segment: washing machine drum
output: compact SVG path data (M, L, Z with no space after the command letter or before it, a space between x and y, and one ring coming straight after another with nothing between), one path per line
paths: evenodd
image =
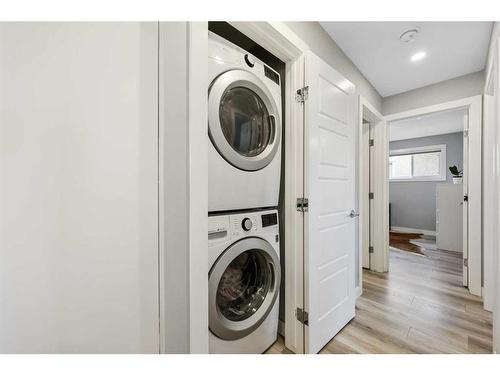
M268 165L273 159L280 146L281 130L278 105L273 98L271 93L264 83L253 73L242 70L230 70L217 77L212 84L209 91L208 108L209 136L214 146L223 158L235 167L247 171L253 171L261 169Z
M235 340L246 336L258 328L272 310L279 292L280 278L280 269L279 260L275 251L269 243L263 239L255 237L249 237L235 243L225 250L212 267L209 274L209 326L212 333L224 340Z

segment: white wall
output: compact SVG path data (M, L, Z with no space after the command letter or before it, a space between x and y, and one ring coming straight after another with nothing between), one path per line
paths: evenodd
M157 188L158 98L157 94L158 44L157 23L0 23L0 335L0 353L157 353L159 349L158 318L158 192Z
M484 86L484 70L482 71L473 73L409 91L399 94L383 98L382 110L384 115L392 114L441 103L482 94Z
M312 51L349 80L356 86L357 93L363 96L378 110L382 113L382 97L334 41L326 31L321 26L318 22L302 22L284 22L288 27L309 46Z

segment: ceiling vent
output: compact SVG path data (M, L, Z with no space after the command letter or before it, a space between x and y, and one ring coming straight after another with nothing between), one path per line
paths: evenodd
M420 27L416 27L408 30L407 30L400 35L400 40L405 43L413 43L420 31Z

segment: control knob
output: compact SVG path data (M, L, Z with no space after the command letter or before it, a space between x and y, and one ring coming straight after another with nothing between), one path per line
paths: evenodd
M252 55L248 54L245 54L244 58L246 63L249 67L254 67L255 65L255 59Z
M242 221L242 228L246 231L250 231L253 225L252 221L248 218L244 218Z

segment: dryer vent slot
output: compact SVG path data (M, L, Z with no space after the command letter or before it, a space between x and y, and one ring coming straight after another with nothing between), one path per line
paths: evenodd
M275 72L268 67L264 65L264 70L265 76L272 80L274 82L278 85L280 85L280 79L279 74Z

